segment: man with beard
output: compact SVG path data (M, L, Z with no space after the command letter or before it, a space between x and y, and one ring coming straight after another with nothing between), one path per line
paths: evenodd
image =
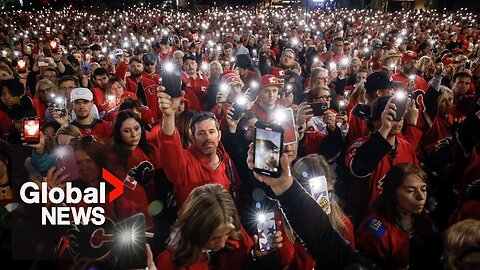
M105 100L105 92L107 83L109 79L108 72L106 69L100 67L100 68L95 69L93 73L94 85L95 86L92 90L93 96L94 94L94 98L93 100L95 105L98 107L103 104L104 104Z
M148 77L144 72L144 67L142 59L136 56L135 56L130 59L129 66L130 76L126 80L127 90L136 94L137 98L142 102L142 104L150 108L155 119L155 120L159 120L161 116L161 113L159 109L157 96L156 95L158 86L157 82Z
M402 82L405 86L405 91L412 92L418 89L425 91L428 89L428 84L425 79L420 76L416 75L417 72L416 67L416 61L419 59L416 53L412 51L407 51L401 59L401 70L397 73L392 76L392 81L398 81Z
M94 136L97 140L105 144L111 140L111 126L106 122L102 120L95 118L91 113L92 107L94 106L93 101L93 95L91 91L87 88L76 88L71 91L70 101L73 102L73 111L75 112L76 118L71 124L79 128L83 135L90 135ZM64 125L68 124L68 116L66 116L59 118L57 112L53 113L55 119L61 124Z
M160 78L160 74L156 73L157 63L157 56L155 53L149 52L143 56L144 72L146 76L156 82L158 82Z
M352 196L352 212L357 222L363 219L367 213L370 205L381 194L383 187L383 179L390 168L399 163L418 163L415 152L415 147L400 135L404 124L404 118L396 121L397 108L390 96L381 96L373 102L371 109L371 114L368 123L371 134L354 141L347 151L345 163L352 178L352 186L351 190L356 192ZM408 125L417 121L416 119L408 119Z
M219 122L212 113L201 113L192 119L190 126L193 137L194 145L186 149L183 148L178 130L175 127L175 112L181 101L183 96L175 98L162 91L158 93L160 109L163 114L161 128L157 138L159 150L162 155L162 166L167 177L174 184L174 192L177 204L180 208L187 198L192 189L198 186L211 183L218 183L225 187L232 195L235 199L239 184L239 179L235 168L227 153L220 144L221 134Z

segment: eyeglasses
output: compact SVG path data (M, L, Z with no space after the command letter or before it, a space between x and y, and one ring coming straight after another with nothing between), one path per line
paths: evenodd
M332 98L332 96L328 95L322 95L324 96L320 96L314 99L327 100L331 100Z
M52 91L52 88L40 89L39 87L38 92L40 93L44 93Z
M480 252L480 241L479 241L471 247L465 251L459 256L457 257L456 261L458 262L463 260L463 258L472 253L479 252Z

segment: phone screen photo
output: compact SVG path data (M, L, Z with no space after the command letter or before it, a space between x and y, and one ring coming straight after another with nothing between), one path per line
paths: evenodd
M283 140L284 132L281 126L260 121L258 121L255 126L254 156L254 171L258 173L272 177L279 177L281 172L280 160L283 149Z
M267 251L271 249L273 245L273 241L277 228L276 228L274 212L268 212L266 213L261 213L257 215L257 224L258 242L260 251Z
M114 238L113 253L117 261L115 269L145 269L147 265L146 264L147 257L146 256L146 240L145 217L143 213L138 213L124 220L117 222L114 226Z
M27 118L23 120L23 131L24 139L27 144L38 144L40 141L40 120L37 118Z
M52 96L50 103L54 108L56 112L58 112L61 117L65 115L66 113L67 101L65 97L61 96L54 96L53 98Z

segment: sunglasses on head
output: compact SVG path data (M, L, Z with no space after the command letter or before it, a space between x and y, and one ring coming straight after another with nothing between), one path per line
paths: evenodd
M82 136L75 138L70 139L67 144L70 145L82 144L82 145L94 143L99 143L97 139L92 135L82 135Z

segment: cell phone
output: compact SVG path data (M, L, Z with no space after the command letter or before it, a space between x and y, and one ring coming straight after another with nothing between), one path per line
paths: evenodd
M323 174L322 176L310 178L309 183L311 195L317 202L322 208L325 212L326 214L330 214L331 211L330 200L328 192L328 187L327 183L326 178Z
M407 92L400 91L395 93L391 100L396 106L396 116L394 119L395 121L399 121L403 118L406 113L408 109L408 106L410 102L410 99L406 93Z
M112 252L116 259L117 260L115 269L120 269L124 270L129 269L144 269L147 267L146 262L147 258L146 254L145 217L143 213L139 213L114 224L114 240Z
M280 160L283 150L283 144L284 130L282 126L276 124L259 121L255 124L254 149L254 171L260 174L272 177L277 178L281 175L281 169Z
M26 47L26 52L27 54L31 54L32 52L32 47L28 45Z
M20 58L17 62L17 69L19 73L25 73L26 71L26 64L25 60L21 59Z
M23 133L24 141L28 144L38 144L40 141L40 121L38 117L29 117L23 119Z
M50 104L54 109L54 110L60 114L58 115L62 117L66 115L67 100L65 97L61 96L53 96L51 99Z
M471 64L472 64L471 60L467 60L464 65L465 69L470 69L471 68Z
M49 65L49 63L44 61L39 61L38 64L39 67L45 67Z
M325 102L312 102L314 103L309 103L310 107L311 105L312 111L314 116L322 116L328 109L328 104Z
M296 143L298 139L298 135L296 131L295 119L294 116L293 109L291 108L285 108L287 109L278 110L274 113L274 117L273 121L274 123L282 126L284 130L284 139L283 144L286 145L294 143Z
M258 239L259 251L267 251L272 249L274 241L274 237L277 230L275 220L274 212L268 212L266 213L262 213L258 214L257 219L257 227Z
M248 101L247 97L243 95L241 95L236 99L232 106L234 110L232 117L235 120L239 120L243 115L243 113L247 110L246 105Z
M65 167L65 172L70 174L69 175L66 181L74 181L78 179L79 179L79 173L75 157L75 155L74 151L72 147L67 145L68 146L60 146L56 148L54 154L56 157L56 168L60 168Z
M161 85L165 87L165 91L169 96L174 97L179 97L181 96L182 86L182 82L180 76L177 75L176 72L162 72L161 81Z
M90 75L91 70L90 65L87 61L82 61L82 71L84 75Z

